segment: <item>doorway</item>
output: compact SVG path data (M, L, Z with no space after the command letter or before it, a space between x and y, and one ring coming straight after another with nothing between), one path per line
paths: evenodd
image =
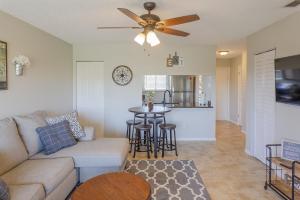
M86 62L76 61L76 101L75 105L78 112L81 123L87 126L91 126L95 128L96 137L104 137L104 62Z

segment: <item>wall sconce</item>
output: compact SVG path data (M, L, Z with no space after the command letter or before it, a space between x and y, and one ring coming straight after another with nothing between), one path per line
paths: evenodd
M23 55L19 55L15 57L14 57L12 61L12 62L15 66L16 74L18 76L22 76L23 74L23 70L25 66L30 66L30 62L29 58Z

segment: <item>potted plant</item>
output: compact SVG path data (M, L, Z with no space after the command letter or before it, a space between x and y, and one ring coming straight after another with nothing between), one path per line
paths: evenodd
M23 74L23 70L25 66L29 66L30 64L29 58L23 55L19 55L15 57L14 58L12 61L12 62L15 66L16 70L16 75L18 76L22 76Z
M153 108L153 100L155 93L154 91L147 91L146 94L146 99L149 111L150 110L154 109Z

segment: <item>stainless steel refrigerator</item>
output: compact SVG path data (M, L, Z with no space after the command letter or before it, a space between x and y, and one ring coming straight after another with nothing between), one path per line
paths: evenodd
M172 93L172 103L178 103L181 105L191 106L195 105L195 96L196 80L196 76L190 75L171 75L173 76L168 76L168 78L169 88Z

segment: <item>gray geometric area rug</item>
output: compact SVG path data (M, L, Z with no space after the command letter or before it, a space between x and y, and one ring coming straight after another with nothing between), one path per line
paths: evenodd
M130 173L138 175L144 178L151 186L152 200L210 200L210 197L194 163L192 160L132 160L127 162L125 170Z

